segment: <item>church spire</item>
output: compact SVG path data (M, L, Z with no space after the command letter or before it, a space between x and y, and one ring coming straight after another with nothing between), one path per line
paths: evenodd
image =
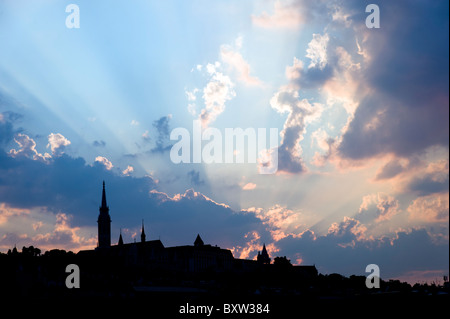
M118 245L123 245L123 240L121 232L121 228L120 230L120 234L119 238Z
M260 254L258 251L257 261L263 264L270 264L271 259L270 258L264 243L263 246L263 248Z
M142 218L142 222L141 235L141 242L145 242L146 241L146 237L144 227L144 221Z
M105 181L103 181L103 186L102 197L101 208L105 209L109 207L107 207L106 198L105 185Z
M107 205L106 201L105 182L103 181L102 199L101 204L99 208L99 214L97 222L98 222L98 248L111 247L111 219L109 213L109 208Z

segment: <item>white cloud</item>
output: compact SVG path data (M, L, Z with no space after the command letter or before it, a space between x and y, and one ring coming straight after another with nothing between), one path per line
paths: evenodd
M134 173L134 167L129 165L128 165L126 169L122 171L123 176L124 175L128 175L132 173L133 171Z
M51 133L48 137L48 141L47 148L51 147L50 148L51 150L53 155L61 155L66 147L72 143L60 133Z
M248 85L255 86L262 85L261 80L254 76L250 76L250 67L249 63L245 60L240 52L237 52L242 45L242 37L238 37L236 41L236 50L230 46L224 44L221 48L221 59L238 73L239 80Z
M345 12L345 10L341 7L336 6L332 9L334 10L332 13L332 20L336 22L343 23L346 28L350 27L352 22L350 18L351 18L351 14L349 12Z
M186 98L187 96L188 101L196 101L196 95L199 91L199 89L195 88L191 91L185 90Z
M327 48L329 40L329 36L326 32L324 35L317 34L313 34L313 38L308 45L308 49L306 51L306 56L312 60L311 61L309 68L319 67L317 68L322 69L328 64L327 55Z
M248 182L250 183L245 184L242 188L244 190L251 190L255 189L257 185L254 183Z
M291 80L295 80L300 78L302 69L303 69L303 62L295 57L294 58L293 65L291 66L287 66L286 69L286 75L287 79Z
M202 109L199 116L203 127L207 127L211 123L225 110L225 105L226 101L231 100L236 94L233 88L234 84L230 78L217 70L220 66L219 61L214 64L209 64L206 66L207 72L210 76L210 80L203 89L203 99L206 107Z
M40 160L45 162L52 157L50 154L46 153L43 155L36 150L36 144L34 140L27 135L19 133L13 140L19 145L19 150L11 149L9 153L12 157L24 156L30 158L34 160Z
M112 163L106 157L98 156L95 159L95 161L100 163L104 165L107 170L111 170L114 167Z
M136 120L132 120L130 123L130 125L134 126L138 126L140 123Z

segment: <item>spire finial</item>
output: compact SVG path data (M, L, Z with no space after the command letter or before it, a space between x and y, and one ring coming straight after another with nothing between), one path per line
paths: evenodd
M104 208L108 207L107 206L106 197L105 185L105 181L103 181L102 199L101 207Z

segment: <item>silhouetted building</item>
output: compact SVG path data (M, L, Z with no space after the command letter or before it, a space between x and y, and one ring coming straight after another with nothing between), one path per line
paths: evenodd
M271 259L269 257L268 253L266 249L265 244L263 244L263 248L261 254L259 251L258 253L257 260L259 263L266 264L270 264Z
M194 242L194 246L199 247L199 246L203 246L204 244L204 243L199 234L198 234L195 241Z
M221 248L216 246L205 245L199 234L198 234L194 242L194 246L179 246L166 248L168 260L171 269L186 272L200 272L208 270L221 271L228 271L233 269L233 256L230 250Z
M263 270L272 272L277 270L270 264L271 260L264 243L262 250L258 253L257 260L236 259L230 250L207 244L206 245L198 233L193 245L165 247L160 240L153 240L147 241L144 226L144 220L142 220L140 242L124 243L121 231L119 237L118 244L111 246L111 220L106 200L105 182L103 182L102 198L98 220L98 248L94 250L80 251L77 255L88 260L109 260L117 264L143 270L161 270L182 273L198 273L208 271L249 273ZM302 277L317 276L316 266L295 266L295 273Z

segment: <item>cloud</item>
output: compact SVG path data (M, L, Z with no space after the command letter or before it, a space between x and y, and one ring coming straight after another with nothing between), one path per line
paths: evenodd
M364 196L357 215L354 217L358 220L364 222L368 222L374 220L375 222L379 222L389 220L394 216L400 212L398 200L391 196L384 193L381 192Z
M213 122L225 109L225 103L233 98L236 94L233 88L234 84L228 76L219 71L220 63L216 62L215 64L209 64L205 67L210 78L209 81L203 89L203 98L205 106L200 112L199 117L204 128Z
M421 172L417 172L408 182L404 190L415 193L421 196L427 195L435 193L448 192L449 188L449 166L448 159L430 163Z
M305 223L310 219L300 212L289 209L287 207L279 205L275 205L267 209L251 207L245 210L245 212L250 212L260 219L267 227L270 232L273 239L277 241L289 235L297 236L306 229Z
M19 114L14 112L7 111L5 112L0 113L0 147L4 147L5 146L10 142L12 141L15 135L21 132L21 129L15 129L13 125L18 119L22 118L23 117Z
M56 156L60 156L64 151L65 147L71 144L72 143L61 134L59 133L51 133L48 137L48 142L47 149L49 146L52 152L52 155Z
M302 3L299 1L276 1L274 4L273 14L270 14L265 11L259 15L252 15L252 23L258 27L269 28L296 28L304 23L305 18L302 14Z
M29 214L29 211L24 209L20 209L7 206L5 203L0 203L0 225L4 224L12 217L20 216Z
M149 239L161 238L165 246L181 245L192 243L197 233L201 234L205 242L232 249L236 256L254 258L264 242L270 250L271 258L276 255L287 256L292 260L301 259L304 264L316 264L321 272L336 272L346 274L364 274L365 266L370 263L376 263L382 268L383 278L397 276L412 271L448 268L448 241L437 245L425 230L419 229L396 232L392 238L383 237L372 239L367 237L364 223L355 218L346 217L342 222L332 224L327 234L318 235L311 231L294 227L303 224L304 215L282 207L275 207L266 211L258 209L235 212L228 206L192 190L170 196L157 189L157 184L149 177L131 177L117 174L106 169L102 163L87 165L82 158L73 158L65 154L51 159L44 163L25 156L14 157L0 150L0 203L5 203L1 207L14 212L6 220L15 218L14 214L31 207L46 207L46 214L54 219L53 223L38 218L28 222L29 231L6 231L0 240L0 247L12 247L14 242L50 248L56 247L77 250L81 247L95 246L95 228L101 196L101 181L106 180L107 198L112 218L112 241L117 240L119 227L130 229L129 234L139 231L141 218L145 219ZM448 204L441 199L441 204L434 198L427 198L412 204L408 212L413 215L424 207L438 213L428 213L424 216L435 216L440 221L440 211L444 211ZM382 206L385 212L396 206L394 201L379 195L375 198L366 201L368 209L375 208L383 201L392 204L388 207ZM40 221L42 225L33 229L32 225ZM129 242L133 239L127 235L124 242ZM27 213L16 217L28 218Z
M260 234L256 231L252 231L247 233L244 237L246 240L245 245L241 246L237 246L230 249L235 257L235 258L248 259L256 260L258 252L261 252L263 244L266 244L262 240ZM266 249L269 255L274 256L272 255L276 253L280 250L272 243L266 245Z
M136 120L132 120L130 123L131 126L138 126L141 124Z
M300 146L300 143L306 130L306 125L320 116L322 110L321 105L317 103L311 104L305 99L300 100L298 92L293 90L282 88L274 95L270 101L271 107L281 113L288 113L283 129L280 133L282 140L278 150L278 171L288 173L299 173L306 170L301 157L302 150Z
M335 222L329 227L327 237L333 237L338 245L342 247L355 246L357 241L365 239L365 233L367 228L356 219L348 217L344 217L343 221L339 223Z
M236 49L228 45L221 45L221 58L224 63L229 65L232 69L236 71L238 75L238 79L244 83L251 86L260 86L263 84L259 78L250 75L250 66L248 62L244 59L242 55L239 51L239 49L242 44L242 37L239 37L236 41Z
M399 159L395 158L387 163L378 171L376 176L375 178L377 181L391 179L407 170L407 167L409 163L409 161L406 162L408 163L404 163Z
M43 155L36 150L36 144L34 140L25 134L19 133L14 137L14 141L18 144L19 148L18 150L12 148L9 152L10 156L15 157L19 157L21 156L33 159L33 160L46 161L51 158L50 154L46 153Z
M242 188L242 190L253 190L255 189L257 185L254 183L248 182L250 183L245 184Z
M323 35L317 34L313 34L313 38L308 45L306 52L306 57L312 59L308 67L309 68L318 68L322 71L328 63L327 58L327 48L329 40L329 37L327 33Z
M356 160L391 154L400 157L408 157L422 152L432 146L448 147L449 142L448 49L448 2L435 3L431 6L425 2L417 1L407 6L394 2L385 2L382 32L369 32L362 27L357 38L364 38L364 52L370 52L370 58L364 72L365 76L360 83L371 90L358 95L359 105L343 136L338 151L342 157ZM433 16L433 25L424 30L423 25L428 25L428 19ZM401 17L393 13L397 10L402 10Z
M133 166L128 165L126 169L122 171L122 174L125 175L130 175L133 171L134 173L134 169Z
M149 136L149 132L147 129L141 136L143 140L147 143L151 141L150 134Z
M106 142L102 140L98 141L96 140L91 144L95 147L104 147L106 146Z
M192 170L188 172L187 175L189 178L191 184L197 186L203 185L205 184L204 180L201 180L199 171L194 170Z
M61 249L78 251L84 249L91 249L95 248L97 241L96 235L87 237L80 235L80 227L73 227L69 224L72 217L62 213L57 213L55 217L56 219L54 229L50 232L38 234L30 238L30 243L37 247L47 250L58 248Z
M189 103L188 106L188 111L191 115L195 116L197 115L197 111L196 109L197 107L195 103L197 99L197 93L199 92L199 88L195 88L191 91L185 90L186 97ZM199 72L201 69L200 67Z
M448 241L437 245L425 229L412 229L408 231L397 231L392 238L383 237L367 240L364 236L364 226L359 221L347 217L340 223L333 224L327 235L318 236L308 229L299 236L290 235L276 242L280 255L295 256L301 259L303 264L315 264L320 273L339 273L347 276L352 275L365 275L365 267L369 264L375 263L380 267L382 279L396 278L414 271L422 271L436 269L448 269Z
M244 235L251 231L257 231L263 240L269 242L271 237L262 221L253 214L234 211L228 205L220 203L198 192L191 190L171 196L157 189L158 184L151 177L130 177L108 169L108 161L102 157L92 165L88 165L82 158L73 158L65 154L50 159L45 163L22 156L14 157L0 150L0 189L0 202L11 211L45 207L44 215L55 216L59 213L64 213L53 228L46 222L35 230L32 226L43 219L35 219L28 222L29 231L13 232L9 239L24 235L27 243L49 247L59 241L58 247L76 250L86 244L96 235L95 229L101 197L101 181L106 180L107 199L112 219L112 243L118 238L119 227L130 229L130 233L139 230L141 218L145 218L149 239L161 238L165 246L181 245L192 243L199 232L206 242L230 248L237 246L244 246L246 242ZM196 181L197 173L193 172L192 176ZM133 238L123 238L127 242ZM202 182L198 174L198 183Z
M427 223L448 223L449 219L449 196L448 192L443 194L433 194L416 198L410 205L407 209L410 219L416 220Z
M100 164L104 165L107 170L111 170L114 167L112 163L105 157L101 156L97 156L95 159L95 162L102 163Z
M157 131L157 137L155 141L156 145L155 147L151 149L151 153L163 153L170 150L173 145L170 142L170 127L169 122L173 115L169 114L169 115L161 117L160 119L154 121L152 125ZM145 141L149 141L151 139L148 135L148 130L141 136Z

